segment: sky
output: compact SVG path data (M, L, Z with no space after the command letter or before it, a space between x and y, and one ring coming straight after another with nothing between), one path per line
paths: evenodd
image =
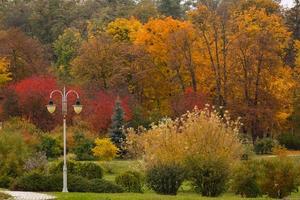
M293 0L282 0L281 4L285 7L292 7L293 3Z

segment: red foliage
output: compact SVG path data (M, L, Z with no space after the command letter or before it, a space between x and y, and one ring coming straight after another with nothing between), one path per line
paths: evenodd
M12 87L15 91L18 97L18 102L20 110L21 115L29 120L35 124L35 125L43 130L50 130L56 126L58 122L58 116L54 116L49 114L45 106L49 100L49 95L52 90L58 88L57 83L55 79L51 77L38 76L34 76L23 80L14 84Z
M103 133L105 134L111 123L111 119L113 112L114 107L115 105L116 95L102 91L97 93L94 99L89 101L85 107L84 114L85 118L93 127L93 129L99 133ZM121 103L125 113L125 120L127 121L131 119L131 111L128 104L129 98L127 97L123 97L125 98L121 98Z
M172 106L174 113L175 116L178 117L185 113L189 110L190 111L194 109L196 105L199 109L204 108L205 104L205 95L204 95L200 93L195 93L192 88L187 88L184 94L183 94L172 99Z

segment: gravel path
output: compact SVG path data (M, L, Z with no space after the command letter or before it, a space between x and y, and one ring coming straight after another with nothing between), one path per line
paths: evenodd
M38 193L32 192L27 192L11 191L4 191L2 192L10 195L15 198L13 199L16 200L49 200L56 199L54 198L56 197L45 194Z

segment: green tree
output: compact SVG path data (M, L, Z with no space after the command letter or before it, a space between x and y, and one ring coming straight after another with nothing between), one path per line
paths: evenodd
M157 5L158 3L158 8L159 12L166 16L171 16L175 18L181 18L183 14L183 10L181 6L181 0L158 0Z
M54 43L53 48L54 46L54 52L56 56L57 60L56 61L56 68L58 75L60 79L70 81L71 77L70 72L70 64L71 60L76 56L77 51L80 47L82 40L81 36L78 30L76 29L69 28L63 31L65 32L61 35L59 37Z
M115 105L114 112L112 118L112 122L111 127L109 131L109 135L113 143L119 148L119 152L120 156L124 155L125 153L124 145L125 143L126 137L124 133L123 128L125 124L124 117L124 111L121 105L120 99L118 97L115 103Z

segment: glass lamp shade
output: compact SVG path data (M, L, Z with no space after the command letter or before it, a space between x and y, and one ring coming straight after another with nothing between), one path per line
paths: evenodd
M81 113L82 109L82 105L78 104L74 104L76 105L73 105L74 110L76 114L77 114Z
M52 114L53 113L54 113L56 109L56 105L52 103L53 104L48 104L47 107L48 112Z

